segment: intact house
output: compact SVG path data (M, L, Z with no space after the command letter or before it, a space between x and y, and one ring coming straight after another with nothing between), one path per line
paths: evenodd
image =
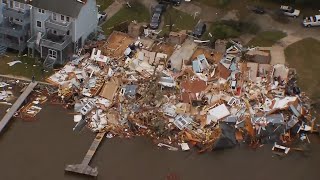
M27 44L28 48L28 54L35 55L35 51L39 53L41 58L45 59L44 65L49 67L55 64L62 64L81 48L82 48L86 40L90 34L96 31L98 25L96 0L49 0L32 0L31 21L31 38L29 39Z
M31 34L30 27L30 18L31 6L24 0L18 0L14 1L10 0L0 0L1 4L0 13L0 45L2 50L9 48L19 51L21 53L27 47L26 43Z
M9 48L17 50L21 52L28 48L28 55L35 56L37 53L41 58L45 59L44 65L51 67L55 64L62 64L67 60L75 53L82 48L89 35L97 30L98 22L97 16L98 12L96 4L96 0L0 0L2 5L0 9L0 36L1 40L0 45Z

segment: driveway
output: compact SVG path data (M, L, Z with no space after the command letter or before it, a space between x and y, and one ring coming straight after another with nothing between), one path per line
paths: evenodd
M152 7L153 7L159 3L155 0L139 0L139 2L143 4L145 7L149 9L150 13L151 15L152 13Z
M103 11L107 14L107 16L106 20L99 25L100 26L101 26L105 23L121 9L126 2L125 0L115 0L108 8Z
M292 44L305 38L312 38L316 39L320 41L320 27L308 28L303 27L301 23L303 21L302 17L296 18L289 18L289 23L281 23L274 20L269 14L273 11L271 10L268 14L262 15L258 15L253 13L249 13L249 15L242 20L244 21L253 22L260 26L261 30L264 31L276 30L285 32L288 35L282 39L272 47L273 54L272 55L272 64L285 63L285 57L284 52L285 48ZM230 19L234 19L235 15L235 10L226 11L216 8L204 5L198 2L195 1L191 2L184 2L179 6L174 8L189 14L193 16L197 13L199 18L203 21L208 22L214 22L222 19L223 18ZM149 8L154 5L157 4L157 0L140 0L144 5ZM251 35L245 35L243 38L248 42L253 36ZM177 61L175 65L177 69L183 64ZM174 63L174 61L171 62Z

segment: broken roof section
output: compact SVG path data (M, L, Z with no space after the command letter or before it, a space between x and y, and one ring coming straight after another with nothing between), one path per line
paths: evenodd
M112 80L105 83L99 95L104 98L108 99L108 100L112 101L117 92L120 85L119 84L118 79L114 78Z

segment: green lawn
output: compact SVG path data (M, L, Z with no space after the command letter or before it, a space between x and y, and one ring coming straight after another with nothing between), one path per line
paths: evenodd
M126 22L130 23L131 21L135 20L138 22L149 22L150 20L150 14L147 8L143 5L137 1L135 1L131 3L130 2L131 8L125 6L107 21L102 27L106 35L110 35L111 34L113 30L122 30L127 29L127 24L123 25L124 26L119 27L119 24Z
M198 2L204 4L208 6L219 7L223 7L229 4L232 0L195 0Z
M229 20L227 21L219 21L214 23L210 25L203 37L203 39L210 39L209 35L207 34L211 33L215 39L223 39L239 37L242 34L248 33L251 34L255 34L259 31L260 27L257 25L253 23L247 22L241 22Z
M320 41L311 38L307 38L293 44L286 48L285 52L286 60L289 64L289 65L297 70L299 81L298 79L298 83L303 91L304 91L315 101L320 101L320 78L319 74L320 70L320 63L319 59L320 55Z
M286 35L284 32L280 31L263 31L265 32L261 32L248 43L248 46L257 46L266 47L270 47L276 43L279 40L285 37Z
M114 1L115 0L97 0L97 5L100 5L99 9L98 7L99 11L103 11L111 5Z
M35 76L36 80L40 80L42 81L47 77L51 75L51 73L49 72L43 72L43 74L41 70L42 68L42 64L35 62L35 59L26 57L17 57L13 54L8 54L9 57L5 56L1 56L0 59L0 74L7 75L12 75L16 76L25 77L31 79L33 75ZM15 61L18 60L22 62L14 65L10 67L7 63L13 61Z
M170 24L170 20L173 25L172 27L172 31L189 30L193 30L195 26L199 20L198 18L194 18L194 17L188 14L178 10L174 8L168 8L166 12L164 14L164 26L161 34L168 33L170 28L169 26Z

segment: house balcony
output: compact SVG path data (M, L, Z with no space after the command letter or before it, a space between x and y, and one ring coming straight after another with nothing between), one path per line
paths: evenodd
M71 23L69 22L58 22L54 20L50 17L45 21L45 26L46 28L55 30L65 33L71 29Z
M22 11L13 9L6 6L4 6L3 11L3 16L6 17L11 17L15 19L20 19L27 22L30 22L30 10L26 10Z
M14 38L0 37L0 45L5 47L17 50L21 52L24 51L25 47L26 49L26 43L21 41L20 40L20 44L17 38L16 41Z
M15 37L19 37L27 35L28 29L27 31L28 27L26 25L24 28L24 26L13 23L8 21L9 20L4 20L0 25L0 34L13 36Z
M51 49L60 50L62 51L63 50L72 42L72 40L71 36L67 35L57 35L49 33L47 33L41 40L41 46L43 46Z

